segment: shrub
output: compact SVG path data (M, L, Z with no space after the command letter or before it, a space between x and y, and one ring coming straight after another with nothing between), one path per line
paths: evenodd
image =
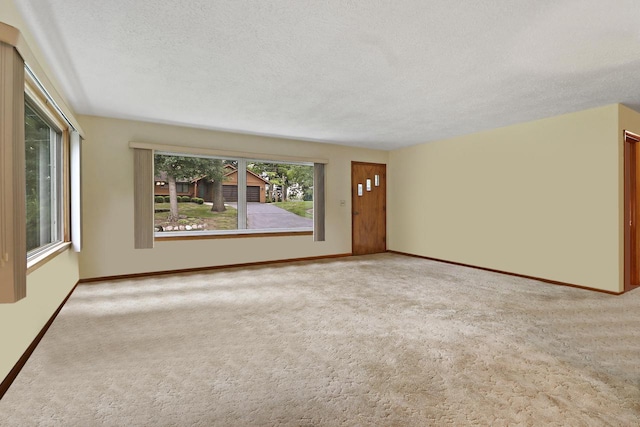
M169 203L170 201L170 196L164 196L164 201L165 203Z
M191 202L194 203L198 203L196 204L202 205L204 203L204 199L197 197L193 197L195 198L191 198Z
M154 201L155 199L155 203L163 203L164 201L164 197L162 196L155 196Z
M192 199L188 196L182 196L180 201L184 203L192 201L190 200Z

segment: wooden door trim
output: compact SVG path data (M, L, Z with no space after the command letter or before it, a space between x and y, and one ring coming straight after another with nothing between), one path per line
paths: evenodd
M637 195L638 191L636 183L638 171L636 165L636 158L638 155L638 143L640 143L640 136L624 130L624 135L624 240L624 292L628 291L638 286L638 284L632 284L632 273L637 272L638 264L637 255L633 258L635 239L639 238L636 224L638 212L636 208L638 199Z

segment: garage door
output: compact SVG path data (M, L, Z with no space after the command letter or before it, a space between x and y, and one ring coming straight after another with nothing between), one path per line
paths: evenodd
M247 202L260 202L260 187L258 186L247 186Z
M237 186L233 185L223 185L223 195L225 202L237 202L238 198L237 190Z
M237 186L233 185L223 185L223 195L226 202L237 202L238 198L237 190ZM260 186L247 186L247 202L260 202Z

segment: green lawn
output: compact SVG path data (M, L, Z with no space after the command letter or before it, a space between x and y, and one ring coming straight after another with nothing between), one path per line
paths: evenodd
M286 210L295 214L299 216L309 218L313 218L313 201L289 201L285 202L277 202L273 203L273 205Z
M167 210L166 212L156 212L154 217L156 225L174 225L183 224L187 225L200 224L205 224L207 230L230 230L237 229L237 209L228 206L224 212L211 212L211 205L201 205L194 203L189 202L178 204L179 220L171 223L167 220L169 213L170 203L155 203L153 207L157 210Z

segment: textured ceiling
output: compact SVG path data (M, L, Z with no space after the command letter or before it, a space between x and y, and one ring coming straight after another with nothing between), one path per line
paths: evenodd
M391 149L618 102L640 110L640 0L490 0L410 0L388 1L360 0L288 1L208 0L19 0L18 6L44 52L73 109L78 113L329 142L383 149Z

